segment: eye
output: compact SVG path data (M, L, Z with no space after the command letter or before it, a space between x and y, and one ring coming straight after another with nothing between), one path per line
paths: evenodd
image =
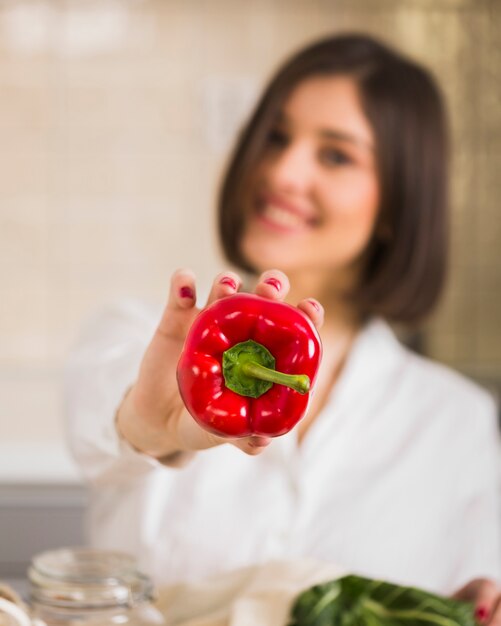
M343 165L351 163L352 159L343 151L337 148L328 147L321 150L320 154L320 158L323 163L329 166L338 165Z
M267 138L266 143L268 147L277 149L286 147L289 141L289 138L286 132L278 128L272 128L269 132Z

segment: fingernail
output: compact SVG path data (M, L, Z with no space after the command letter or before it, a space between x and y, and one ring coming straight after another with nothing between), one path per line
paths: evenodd
M486 619L488 615L488 609L484 606L480 606L476 608L475 613L475 618L480 622L484 622Z
M281 284L279 280L273 277L266 278L263 282L275 288L277 290L275 291L280 291L281 287Z
M193 299L194 297L194 292L192 288L188 286L184 286L180 288L179 293L180 297L183 298L188 298Z
M220 284L226 285L230 287L234 290L238 289L237 288L237 285L235 280L230 277L226 276L219 280Z
M319 303L314 300L310 299L307 301L312 305L315 310L320 311L320 307Z

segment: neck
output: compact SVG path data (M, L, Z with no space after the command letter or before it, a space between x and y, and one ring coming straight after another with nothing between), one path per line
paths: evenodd
M325 320L321 332L322 338L333 340L342 336L356 333L360 325L357 312L343 294L351 282L348 276L333 284L332 276L328 274L324 276L311 272L298 273L289 273L291 287L287 299L288 303L295 305L304 298L313 297L321 303L325 311Z
M297 429L298 442L300 443L314 420L325 404L332 388L336 383L342 371L360 326L356 310L346 300L342 294L352 282L348 282L348 277L333 283L332 275L320 276L316 273L294 273L288 272L291 288L287 298L288 303L295 305L304 298L314 297L323 305L325 312L325 318L323 326L319 330L323 347L322 364L319 371L316 393L312 400L308 415L302 420Z

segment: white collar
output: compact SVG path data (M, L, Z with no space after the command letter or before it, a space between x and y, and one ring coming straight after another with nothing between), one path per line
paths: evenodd
M330 402L335 401L336 407L344 406L345 402L354 402L359 394L364 394L372 388L377 387L378 380L382 380L402 360L407 350L399 341L388 323L381 318L371 318L362 328L355 339L338 380L332 391Z

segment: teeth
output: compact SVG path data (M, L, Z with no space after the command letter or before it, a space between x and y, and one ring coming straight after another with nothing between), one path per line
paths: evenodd
M281 226L293 228L305 225L304 224L304 219L296 214L273 205L267 205L264 209L263 213L266 218Z

